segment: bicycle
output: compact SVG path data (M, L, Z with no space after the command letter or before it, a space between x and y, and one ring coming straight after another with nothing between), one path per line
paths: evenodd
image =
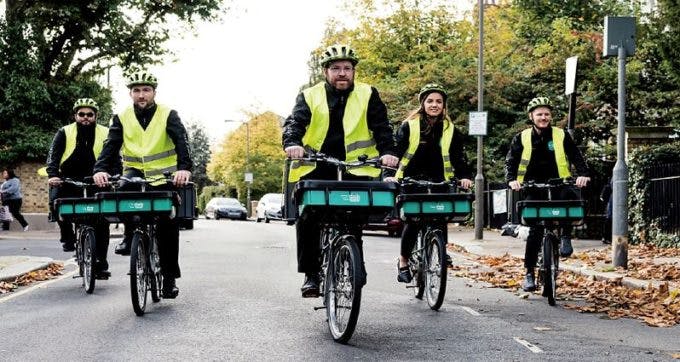
M76 241L75 244L75 259L78 266L79 275L73 277L83 277L83 286L87 294L92 294L94 290L97 277L95 276L94 267L96 263L96 234L94 225L100 222L99 213L99 203L93 198L88 196L87 188L95 185L86 180L92 181L92 177L86 177L84 181L77 181L67 178L61 182L72 185L82 189L83 193L83 198L59 198L54 200L56 215L60 220L73 222L75 226Z
M389 213L394 207L397 184L378 181L343 181L343 173L349 169L368 165L380 168L380 160L363 157L354 162L344 162L317 152L295 161L304 162L324 162L337 166L337 180L301 180L295 186L293 201L301 216L307 213L316 213L321 224L321 288L324 305L313 309L326 309L327 321L331 335L336 342L347 343L355 331L360 310L362 289L366 281L363 257L357 239L360 235L361 226L366 224L370 215Z
M144 315L147 303L147 295L150 294L153 302L159 302L162 295L161 290L163 281L158 250L157 229L157 223L160 218L174 218L180 202L177 192L173 191L146 191L146 186L157 183L160 179L146 179L138 177L127 178L120 176L114 176L109 179L109 184L117 184L113 191L96 193L95 197L100 203L100 212L105 219L111 222L121 222L135 225L131 242L130 265L129 275L132 306L136 315L140 316ZM141 191L122 191L118 189L120 181L140 187ZM161 181L166 184L172 183L168 173Z
M457 184L455 180L450 181L434 182L413 179L406 177L400 183L400 193L397 197L397 206L401 218L408 223L418 226L418 235L410 257L408 261L408 266L413 277L411 283L407 288L413 288L417 299L422 299L424 294L429 305L432 310L438 310L443 303L446 290L448 265L447 258L447 223L467 220L469 216L474 195L470 193L457 193Z
M538 264L539 273L537 280L537 286L543 285L542 296L547 297L549 305L554 306L556 302L557 278L559 270L559 254L561 227L568 225L582 225L585 214L585 202L581 196L580 190L576 189L574 180L570 178L564 179L550 179L547 183L536 183L530 180L522 185L521 191L526 192L532 190L545 190L546 199L535 199L518 201L516 207L523 226L543 226L543 234ZM563 191L565 187L571 189L575 192L578 199L568 200L553 199L553 191Z

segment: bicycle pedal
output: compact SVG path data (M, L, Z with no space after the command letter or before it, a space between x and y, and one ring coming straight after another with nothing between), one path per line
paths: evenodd
M326 309L326 306L320 306L318 307L313 307L313 310L318 311L316 310Z

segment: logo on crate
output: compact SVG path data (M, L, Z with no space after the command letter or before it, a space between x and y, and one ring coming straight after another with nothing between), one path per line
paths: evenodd
M86 206L85 209L85 211L90 212L94 212L95 210L94 206Z
M131 209L143 209L145 205L144 202L140 201L135 201L137 202L130 202L128 203L128 207Z
M559 216L560 214L560 210L558 209L552 209L551 212L553 216Z
M353 194L349 193L351 194L342 194L341 196L342 200L348 202L353 203L357 203L361 202L361 198L359 194Z
M443 211L445 210L445 206L443 204L439 203L438 202L435 206L435 209L438 211Z

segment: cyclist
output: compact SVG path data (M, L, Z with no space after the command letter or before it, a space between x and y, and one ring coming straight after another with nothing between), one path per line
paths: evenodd
M529 119L532 123L532 127L524 130L515 136L512 141L505 161L506 180L510 188L515 191L520 190L521 184L525 181L545 182L551 179L570 177L569 163L574 164L577 176L576 181L577 187L585 187L590 180L588 166L570 135L560 128L551 126L553 105L548 97L536 97L529 102L526 109ZM525 261L526 273L522 288L526 291L534 291L536 288L534 270L537 260L543 233L543 226L535 226L530 228L525 251ZM569 256L573 251L571 240L563 234L560 252L562 256ZM567 199L577 198L573 191L569 189L563 189L556 198ZM545 199L544 195L529 194L526 199Z
M393 167L397 165L398 160L393 154L394 142L391 128L388 121L386 107L380 98L377 90L370 85L354 81L356 68L359 59L353 49L343 44L337 44L328 47L321 56L321 63L325 80L302 91L297 97L292 113L285 121L283 133L283 147L288 157L295 158L303 157L306 147L340 160L355 161L363 154L371 158L380 156L382 164ZM305 274L305 280L301 289L303 297L319 297L320 245L319 239L320 231L319 223L312 214L298 219L296 224L297 242L298 272ZM297 161L292 163L288 182L295 182L301 179L319 179L336 180L336 167L323 164L300 165ZM346 179L367 179L380 176L380 170L368 166L350 170ZM361 231L357 230L357 239L361 248Z
M418 96L420 107L412 112L401 125L396 134L396 153L401 159L395 177L387 177L387 182L407 177L434 182L439 182L454 178L454 168L462 188L467 189L472 186L471 173L463 146L463 136L454 126L447 113L446 105L447 93L440 84L430 83L422 87ZM402 234L397 281L407 283L411 282L412 276L408 266L408 261L416 241L418 230L417 226L406 223Z
M82 197L82 190L74 185L63 183L63 178L69 178L75 181L82 181L85 177L93 175L93 167L97 158L101 152L103 145L108 133L108 128L97 123L97 116L99 108L96 102L90 98L80 98L75 101L72 109L74 122L59 129L55 135L48 154L46 171L49 178L48 182L51 187L50 192L50 210L53 214L54 199L68 197ZM96 250L95 278L104 279L110 276L108 269L107 254L109 242L109 222L102 221L95 226ZM75 236L74 227L71 222L58 220L63 251L70 252L74 250ZM120 167L120 159L118 158L116 166Z
M174 172L173 180L174 186L182 186L189 182L193 165L189 149L186 130L176 111L155 102L157 78L148 71L140 71L127 76L127 85L133 105L113 117L107 138L102 151L94 167L96 185L105 186L112 171L115 160L120 153L123 158L123 174L127 177L149 177L160 176L165 172ZM179 222L174 219L161 219L158 226L159 252L161 268L163 279L162 294L164 298L175 298L179 293L175 280L181 276L178 262L179 246ZM117 249L129 254L132 227L126 225L126 236ZM152 187L159 190L168 189L166 185Z

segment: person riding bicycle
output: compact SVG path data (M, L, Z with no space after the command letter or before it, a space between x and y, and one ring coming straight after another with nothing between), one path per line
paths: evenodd
M403 121L396 134L396 151L400 161L395 177L386 177L387 181L399 180L407 177L434 182L438 182L453 179L455 171L462 188L467 189L472 186L472 176L463 145L463 135L454 126L448 115L446 106L447 94L442 86L434 83L424 85L418 95L420 107L414 111ZM418 226L407 222L402 233L397 280L404 283L411 283L412 277L408 264L409 259L417 238Z
M97 123L97 116L99 108L96 102L90 98L81 98L76 100L72 108L75 122L60 128L55 135L50 148L47 159L46 171L49 178L48 182L51 187L49 196L50 210L54 215L54 200L58 198L73 197L83 197L83 192L80 188L71 184L63 183L63 179L67 178L77 181L83 181L85 177L92 176L95 162L102 150L103 145L108 133L108 128ZM109 277L107 254L109 243L109 223L104 220L95 225L96 253L95 278L101 279ZM66 221L58 220L63 251L70 252L75 250L74 244L76 240L73 223ZM114 167L120 168L120 158L112 160Z
M522 183L526 181L532 181L543 183L551 179L570 177L569 163L574 165L577 177L575 182L577 187L585 187L590 180L590 171L584 158L569 134L560 128L551 126L553 105L548 97L536 97L529 102L526 109L529 119L532 123L532 127L526 129L514 136L507 154L505 163L506 181L511 189L516 191L520 190ZM526 273L522 288L526 291L534 291L536 288L534 270L537 262L543 231L543 226L534 226L530 228L526 244L525 255L525 263ZM564 256L572 255L573 250L570 238L562 236L560 253ZM570 199L577 198L573 189L564 188L555 199ZM526 199L546 199L543 194L529 194Z
M399 160L394 156L394 141L385 106L375 88L367 84L354 81L356 66L359 60L354 50L347 45L337 44L328 47L321 56L321 60L325 81L303 90L297 97L292 113L285 121L282 141L287 157L299 158L304 156L306 147L313 150L338 159L348 161L357 161L359 156L366 155L370 158L380 157L383 165L394 167ZM320 225L313 215L305 215L296 221L298 272L305 274L305 280L301 289L303 297L319 297L320 245ZM296 182L301 179L335 180L337 171L334 166L323 164L301 165L293 161L287 182ZM367 166L349 170L345 180L367 179L379 176L381 170ZM359 229L357 239L361 248L361 233Z
M173 180L174 186L183 186L189 182L193 165L188 143L186 130L177 112L164 105L155 103L156 90L158 82L156 77L146 70L130 74L127 78L127 85L133 105L113 117L107 138L102 151L94 167L96 185L106 186L116 158L121 154L123 158L123 173L125 177L143 177L147 178L162 177L164 172L174 172ZM181 276L178 262L179 250L179 221L175 219L159 219L158 226L159 251L161 270L163 277L162 293L164 298L175 298L179 291L174 280ZM117 253L130 254L132 226L126 225L126 235L122 243L116 249ZM174 189L171 185L152 186L153 190Z

